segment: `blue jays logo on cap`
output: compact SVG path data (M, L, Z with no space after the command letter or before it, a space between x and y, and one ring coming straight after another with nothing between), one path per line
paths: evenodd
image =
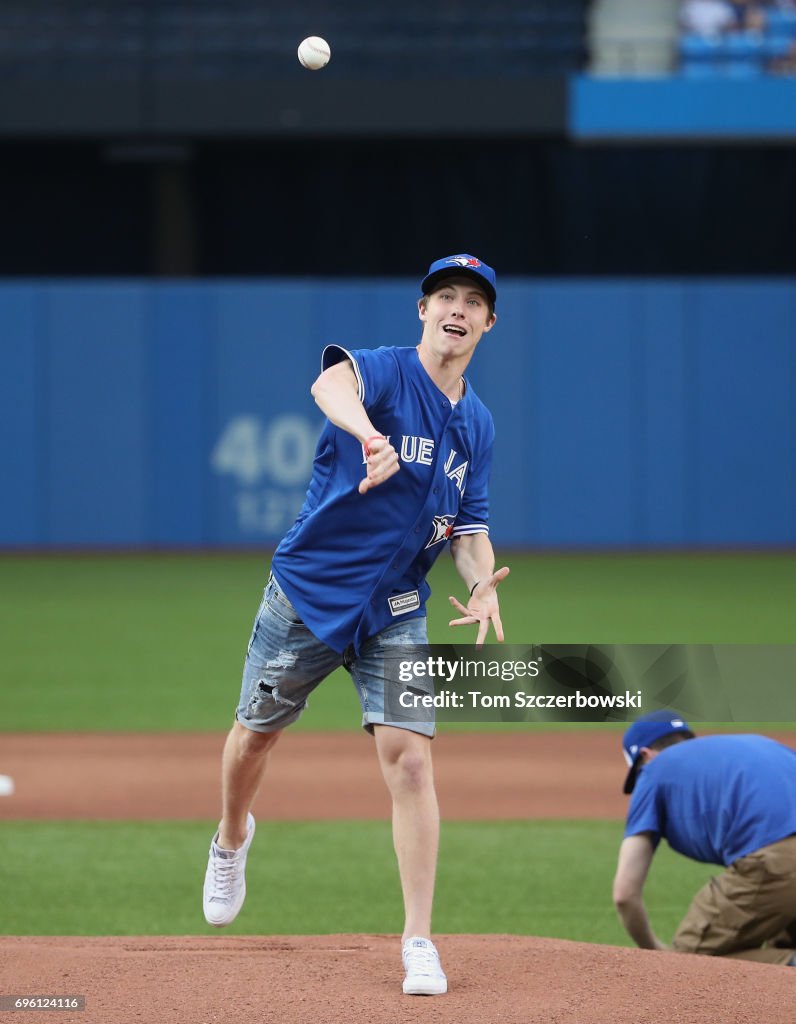
M452 263L462 267L470 267L477 268L482 266L481 261L474 257L465 255L455 256L450 257L443 262L448 263Z
M459 254L443 258L432 263L426 276L421 284L421 290L424 295L430 294L438 288L440 284L446 277L459 276L465 276L472 277L487 296L490 302L494 306L496 299L496 277L495 272L492 268L476 257L469 254Z

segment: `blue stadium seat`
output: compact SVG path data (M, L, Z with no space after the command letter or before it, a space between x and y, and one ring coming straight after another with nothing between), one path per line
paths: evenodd
M796 40L796 10L784 10L773 8L766 12L766 33L770 36Z
M714 77L718 72L718 63L721 46L721 40L717 37L708 37L696 34L686 34L680 38L680 48L681 70L687 77L696 78Z
M793 47L794 41L787 37L781 36L774 36L766 35L763 40L763 49L765 60L780 60L788 56Z
M762 74L764 69L764 41L762 35L756 31L729 34L724 40L721 62L724 74L733 77L752 77Z
M681 68L684 75L690 78L719 76L738 78L757 77L765 71L765 62L769 58L768 41L762 34L755 32L742 32L719 37L706 37L695 35L683 36L680 45Z

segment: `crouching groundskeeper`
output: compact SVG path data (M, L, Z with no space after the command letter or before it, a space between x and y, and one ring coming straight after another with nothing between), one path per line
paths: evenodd
M650 714L634 722L624 734L623 749L629 768L623 792L632 794L613 889L614 902L624 927L640 948L739 958L796 967L796 750L759 735L716 735L697 738L684 720L668 711ZM643 890L651 863L661 837L678 853L700 862L722 865L726 869L698 891L668 947L654 934L643 900Z

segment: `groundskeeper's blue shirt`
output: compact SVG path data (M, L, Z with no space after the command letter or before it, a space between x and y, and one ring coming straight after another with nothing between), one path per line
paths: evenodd
M277 548L272 567L276 579L310 630L330 647L341 653L352 643L355 650L386 626L425 614L425 603L430 592L425 576L451 537L488 531L488 485L494 437L493 419L468 382L463 398L453 405L428 376L414 347L350 351L332 345L323 351L322 369L349 358L357 379L359 396L376 430L388 437L400 458L400 469L391 479L361 496L357 487L366 474L364 451L357 439L327 421L317 447L308 494L296 521Z
M629 806L625 837L649 831L656 845L662 836L674 850L697 861L727 866L747 854L796 833L796 751L761 735L715 735L688 740L663 750L641 770Z

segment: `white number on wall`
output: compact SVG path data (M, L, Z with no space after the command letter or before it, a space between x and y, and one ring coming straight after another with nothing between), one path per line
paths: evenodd
M252 486L265 477L284 488L308 483L319 430L318 426L303 417L295 415L283 415L266 422L255 416L242 415L229 420L213 449L210 459L211 466L217 473L233 475L240 484Z

